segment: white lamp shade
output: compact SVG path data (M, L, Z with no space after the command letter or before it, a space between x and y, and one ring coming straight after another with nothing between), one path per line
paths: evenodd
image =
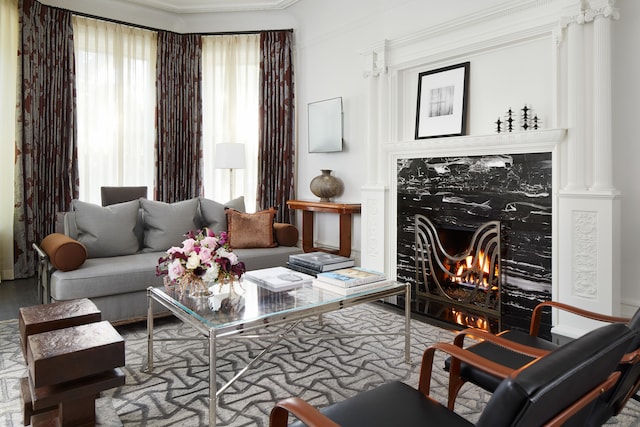
M238 143L220 143L216 144L215 157L215 168L220 169L241 169L245 168L245 148L244 144Z

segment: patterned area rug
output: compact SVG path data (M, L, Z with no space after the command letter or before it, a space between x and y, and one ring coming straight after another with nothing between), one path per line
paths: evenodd
M330 339L306 338L284 340L221 396L218 402L218 426L268 426L268 412L276 401L291 396L300 396L316 406L325 406L391 380L401 380L415 387L418 379L418 369L422 352L431 343L452 340L453 332L412 320L411 364L403 362L403 338L380 336L342 337ZM143 372L142 367L146 360L146 324L141 323L117 328L126 341L126 385L103 393L103 397L113 408L124 426L203 426L208 424L208 346L205 341L163 341L155 345L154 371L150 374ZM0 426L22 426L19 380L26 372L19 344L16 320L0 322ZM403 320L397 313L375 304L368 304L325 315L323 325L311 318L299 325L298 332L306 334L364 332L382 332L400 328ZM229 379L261 350L266 343L245 339L223 341L219 346L218 383ZM466 384L457 400L456 412L475 422L490 395L472 385ZM193 330L172 317L156 321L156 338L195 337ZM610 421L609 425L626 426L639 426L640 405L632 401L622 414ZM445 403L447 376L441 368L443 357L441 353L432 383L432 395Z

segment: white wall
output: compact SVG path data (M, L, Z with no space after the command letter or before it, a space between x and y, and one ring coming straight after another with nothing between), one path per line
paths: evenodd
M640 40L640 3L636 0L618 0L616 4L620 9L621 17L613 26L613 110L614 174L615 187L622 193L621 211L622 233L621 253L622 257L621 267L622 295L623 313L629 316L640 303L640 283L637 266L640 249L640 221L638 220L640 211L640 168L638 164L640 157L640 139L637 127L638 123L640 92L640 55L638 55L638 44Z

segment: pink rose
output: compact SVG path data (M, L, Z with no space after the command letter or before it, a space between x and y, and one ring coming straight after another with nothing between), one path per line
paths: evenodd
M212 260L212 252L210 248L206 247L201 247L199 254L202 263L207 263Z
M202 239L201 244L202 246L210 248L214 248L216 247L218 243L218 239L216 237L212 236L207 236Z
M181 263L179 259L175 259L168 267L168 274L171 279L171 280L175 280L181 277L185 272L185 270Z
M193 251L196 244L196 240L192 239L187 239L182 242L183 244L183 252L187 254Z

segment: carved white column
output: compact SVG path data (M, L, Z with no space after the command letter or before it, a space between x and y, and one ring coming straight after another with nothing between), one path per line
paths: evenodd
M381 136L386 135L386 131L388 118L385 112L388 105L386 56L387 42L383 42L362 53L365 60L364 78L367 79L367 133L366 142L367 146L365 159L367 184L361 189L362 198L361 227L362 225L361 266L368 268L388 272L388 262L386 258L388 235L386 216L386 199L388 190L385 186L386 170L382 165L384 160L381 155Z
M612 184L611 50L611 16L616 15L611 6L614 1L602 0L580 1L580 12L568 27L567 76L567 112L569 132L566 163L568 168L567 185L559 192L558 257L558 289L553 298L561 302L604 314L619 315L621 310L620 297L620 199ZM554 316L552 333L567 337L576 337L599 325L594 322L559 311ZM586 122L585 100L590 100L592 120ZM591 156L586 156L586 147L592 147ZM591 183L587 183L587 178L593 179ZM583 28L590 25L589 31Z
M568 25L568 80L567 84L568 110L568 115L567 180L566 190L573 191L586 190L585 164L586 160L585 139L585 130L586 114L585 99L584 26L584 14L582 10L577 19Z
M594 165L592 190L603 191L613 191L613 170L612 119L612 114L611 31L611 20L618 18L618 12L608 3L596 16L594 21L593 44L593 147Z

